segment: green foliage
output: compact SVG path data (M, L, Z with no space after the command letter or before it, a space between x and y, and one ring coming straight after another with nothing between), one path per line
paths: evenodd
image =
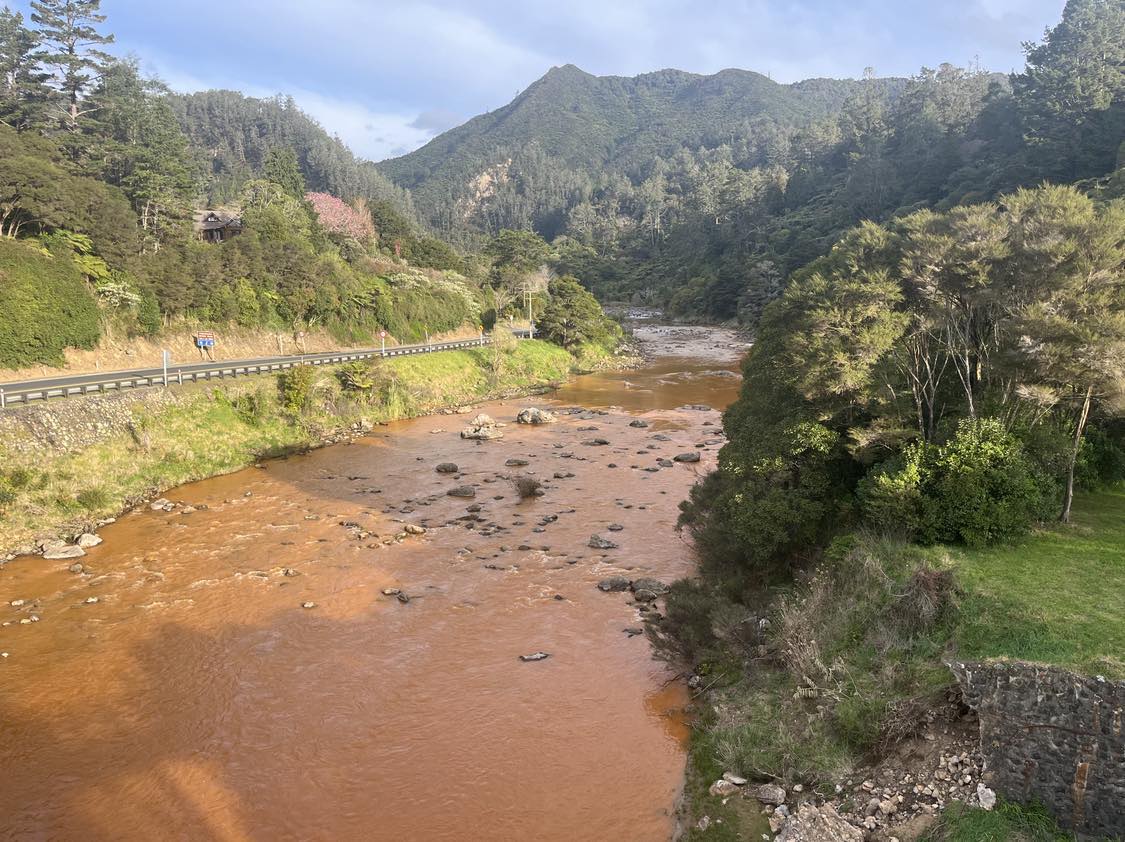
M99 335L98 308L81 274L65 251L52 256L23 243L0 239L0 366L15 368L39 363L60 364L66 347L89 348L96 344Z
M574 277L564 276L551 280L548 289L549 301L536 320L537 333L543 338L570 350L586 343L609 346L621 338L620 328L605 315L597 301Z
M1037 475L1036 469L1024 455L1019 441L993 419L962 421L952 441L937 448L923 469L923 538L929 541L963 542L970 546L981 546L1008 540L1027 531L1031 523L1047 515L1056 490L1047 479Z
M954 802L942 813L935 827L920 842L1074 842L1075 836L1062 830L1041 805L1026 806L1002 801L992 812L970 807Z
M278 387L282 408L288 415L296 417L302 415L311 407L315 388L318 377L317 369L310 365L295 365L278 376Z
M277 185L289 196L298 201L302 201L306 193L306 187L304 178L300 170L296 154L290 146L272 147L266 154L262 166L262 175L264 179Z
M1058 487L1042 474L1025 454L1022 443L996 420L962 421L950 442L939 446L919 442L907 447L901 456L878 469L859 486L865 517L873 526L930 542L963 543L975 547L1007 541L1027 531L1032 523L1049 515Z

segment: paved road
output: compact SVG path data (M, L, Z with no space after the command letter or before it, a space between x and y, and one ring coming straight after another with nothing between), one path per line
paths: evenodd
M379 357L389 357L481 346L491 342L491 335L486 335L481 339L461 340L449 342L388 346L384 351L379 348L296 355L285 355L245 359L168 365L167 384L172 385L211 379L269 373L302 364L323 365ZM0 409L39 400L165 384L165 372L161 366L137 369L79 374L33 380L0 383ZM522 338L526 338L526 331L513 331Z

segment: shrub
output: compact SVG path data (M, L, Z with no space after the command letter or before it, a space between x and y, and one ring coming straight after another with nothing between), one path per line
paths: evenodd
M928 542L959 541L971 546L982 546L1008 539L1027 531L1031 524L1048 513L1054 496L1050 481L1039 474L1024 453L1021 443L994 418L975 421L963 420L951 441L937 449L931 465L927 466L923 483L924 506L922 536Z
M53 257L25 244L0 238L0 366L15 367L39 363L57 364L62 361L63 351L69 347L92 348L97 342L100 332L97 306L82 276L68 253L63 250Z
M237 416L245 423L255 426L260 425L269 413L270 405L269 395L261 388L236 396L231 402L232 407Z
M279 389L282 405L285 411L292 415L299 415L305 412L311 404L317 373L314 367L309 365L297 365L278 376Z
M953 439L941 446L919 443L909 446L899 457L879 467L860 484L859 495L867 522L880 530L901 533L928 542L955 542L980 547L1015 537L1049 513L1057 487L1028 457L1021 442L996 419L962 420Z
M75 498L76 502L85 510L89 512L97 512L105 508L110 503L110 496L106 490L98 486L95 486L79 492Z
M339 367L336 372L336 376L345 392L369 392L375 387L375 375L374 366L369 362L358 361Z

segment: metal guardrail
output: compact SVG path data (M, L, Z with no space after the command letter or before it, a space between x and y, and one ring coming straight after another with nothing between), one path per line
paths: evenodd
M181 385L186 382L195 382L272 373L301 365L328 365L375 358L384 358L484 346L492 343L491 335L484 335L477 339L413 345L400 345L387 348L346 352L297 355L259 363L241 362L218 362L213 366L202 368L193 363L187 372L182 368L170 369L154 374L123 371L108 373L105 379L74 384L61 383L56 386L40 386L24 389L0 388L0 410L16 405L25 405L34 401L62 398L156 386ZM512 331L519 338L529 338L529 332L525 330ZM84 378L90 375L75 375Z

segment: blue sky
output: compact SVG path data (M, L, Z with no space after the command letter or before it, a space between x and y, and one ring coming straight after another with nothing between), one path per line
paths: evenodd
M1036 39L1059 19L1065 0L851 0L552 0L430 0L426 2L388 2L384 0L227 0L221 4L172 0L102 0L107 29L118 36L113 52L136 55L144 68L180 91L225 87L258 96L286 93L362 156L376 160L410 151L445 129L504 104L552 66L572 63L593 74L631 75L668 67L709 74L729 66L757 70L785 83L816 76L856 77L869 65L880 75L908 75L945 61L964 65L977 58L985 69L1007 71L1023 67L1021 42ZM26 0L0 0L26 13Z

